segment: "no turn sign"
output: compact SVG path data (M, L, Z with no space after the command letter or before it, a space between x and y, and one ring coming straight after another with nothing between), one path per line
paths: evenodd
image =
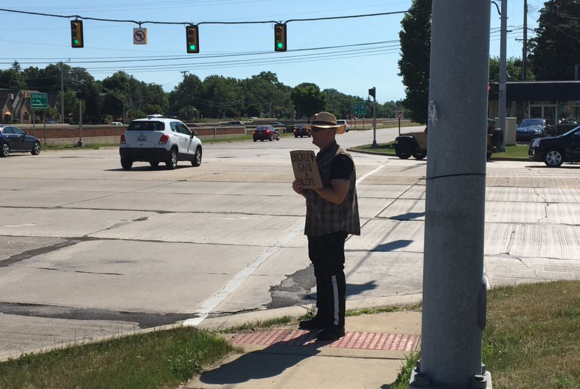
M136 44L147 44L147 29L145 28L134 28L133 31L133 43Z
M396 113L396 118L401 119L403 118L403 111L401 110L397 110Z

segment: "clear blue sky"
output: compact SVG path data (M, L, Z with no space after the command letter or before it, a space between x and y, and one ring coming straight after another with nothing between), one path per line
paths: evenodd
M133 45L133 29L137 24L84 20L84 49L70 48L70 19L0 12L0 69L7 69L15 59L25 68L31 66L45 67L49 63L64 61L70 65L84 67L99 81L122 69L142 81L161 85L170 92L183 76L182 71L188 71L203 79L211 74L241 79L250 77L264 71L275 72L282 83L293 87L303 82L315 82L321 89L333 88L341 92L366 98L368 89L375 86L379 103L405 98L404 87L399 76L397 62L400 56L399 36L403 14L324 21L292 22L288 24L288 52L275 54L273 24L199 25L200 54L186 54L184 25L142 24L148 31L148 45ZM411 0L160 0L106 0L102 1L72 0L24 0L8 6L4 1L0 8L60 15L75 15L105 19L186 23L276 21L406 11L411 5ZM508 31L507 56L522 57L523 0L510 0L508 4ZM499 56L500 22L496 7L491 4L490 56ZM535 28L543 0L528 0L528 28ZM333 47L325 50L303 50L322 47ZM171 59L158 61L166 56ZM377 42L381 44L362 45Z

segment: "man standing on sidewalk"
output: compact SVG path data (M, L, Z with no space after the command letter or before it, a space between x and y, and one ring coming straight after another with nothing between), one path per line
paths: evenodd
M317 340L336 340L345 335L346 285L344 270L345 257L344 246L348 234L360 235L360 225L356 187L356 173L353 160L336 142L335 135L344 133L345 126L337 125L335 116L327 112L320 112L314 116L311 125L312 141L320 150L316 158L317 164L324 188L305 189L301 181L296 179L293 183L293 190L306 198L307 211L306 215L305 234L308 238L309 257L313 265L317 288L317 313L312 319L300 322L299 328L309 330L320 330L317 335Z

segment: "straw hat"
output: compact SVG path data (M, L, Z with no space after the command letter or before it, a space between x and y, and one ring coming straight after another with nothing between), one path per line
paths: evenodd
M346 125L341 125L337 124L336 117L332 114L328 112L321 112L314 115L312 123L311 121L310 127L313 127L325 129L335 128L337 134L343 134L346 129Z

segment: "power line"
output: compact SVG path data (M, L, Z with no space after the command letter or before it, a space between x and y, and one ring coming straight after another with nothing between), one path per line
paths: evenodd
M0 7L0 12L5 12L57 18L71 19L72 18L105 22L138 24L140 26L144 24L171 25L188 25L193 24L190 22L178 22L156 21L139 21L127 19L120 19L100 18L77 15L61 15L28 11L5 9ZM347 19L371 17L383 16L406 13L409 11L395 11L390 12L352 15L329 17L294 19L287 20L285 23L296 22L305 22L329 20ZM265 20L261 21L209 21L196 23L196 25L206 24L221 25L265 24L274 24L280 22L273 20Z

